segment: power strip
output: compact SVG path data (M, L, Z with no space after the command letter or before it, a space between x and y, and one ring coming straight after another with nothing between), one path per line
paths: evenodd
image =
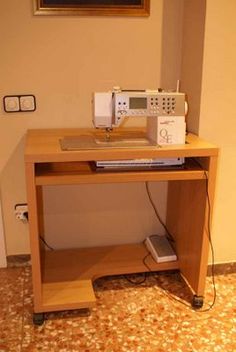
M159 263L164 262L173 261L177 260L177 257L169 241L166 236L160 235L153 235L148 237L147 237L145 241L145 244L148 250L151 254L154 260Z

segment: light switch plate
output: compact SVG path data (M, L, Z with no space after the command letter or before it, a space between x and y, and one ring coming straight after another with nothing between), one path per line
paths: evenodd
M15 95L9 96L11 95L4 96L3 101L4 108L5 112L11 113L14 112L31 112L36 110L36 100L34 95L27 94L23 95Z
M5 96L3 99L4 106L4 110L7 112L16 112L20 111L20 105L19 96Z
M20 110L23 111L35 111L36 107L35 98L33 95L24 95L20 96Z

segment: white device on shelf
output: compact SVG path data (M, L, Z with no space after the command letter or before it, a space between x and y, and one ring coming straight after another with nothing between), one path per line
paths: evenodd
M128 167L159 167L164 166L162 167L173 166L182 166L184 162L184 158L159 158L157 159L137 159L117 160L106 160L96 161L96 167L105 168L115 168L120 169Z
M154 260L158 263L166 262L171 261L176 261L177 257L168 239L165 235L152 235L148 237L147 237L145 241L145 244L148 250L151 254Z

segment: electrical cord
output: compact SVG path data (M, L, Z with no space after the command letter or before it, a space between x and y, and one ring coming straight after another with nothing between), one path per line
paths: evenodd
M206 170L203 170L205 175L206 183L206 190L208 209L207 230L209 243L211 250L211 257L212 261L211 268L211 275L213 290L213 298L212 302L208 308L204 310L201 310L201 312L206 312L212 309L215 304L217 296L216 286L215 281L215 256L212 238L211 229L211 222L212 212L210 199L209 192L209 183L208 176ZM200 164L201 168L203 167Z
M163 295L167 296L168 298L185 306L188 308L192 309L192 306L190 304L186 303L180 299L176 298L175 296L171 294L166 292L165 288L161 285L157 277L154 274L154 277L157 282L159 287L161 287L163 291L162 290ZM214 304L211 303L209 307L205 309L201 310L193 310L200 313L207 312L211 310ZM145 260L144 260L144 264L150 273L155 274L155 273L148 265ZM144 259L147 258L149 256L151 256L152 257L150 252L146 255Z
M149 187L149 183L147 180L145 183L146 190L149 200L156 215L156 216L160 223L163 227L165 229L167 238L172 242L176 242L175 241L173 237L169 231L166 225L162 219L158 211L152 198L152 196Z
M209 182L208 175L206 171L202 166L200 162L196 159L193 159L199 166L203 171L205 176L206 184L206 191L208 210L207 227L207 231L209 243L211 251L211 262L212 260L211 269L211 275L213 290L213 298L212 302L208 308L204 310L201 310L201 312L206 312L213 308L215 304L217 297L217 293L215 281L215 256L213 242L212 240L211 227L212 210L209 192Z
M123 276L127 281L133 285L137 285L137 286L142 284L146 281L147 275L146 271L144 274L143 272L143 279L139 281L134 281L127 276L128 275L123 275Z
M130 283L134 285L140 285L144 283L146 281L147 277L147 272L145 272L143 273L144 277L143 280L138 281L134 281L127 277L127 275L123 275L124 278ZM145 262L146 258L151 254L149 253L142 259L144 266L148 267L147 266ZM150 269L149 271L151 271Z
M54 251L54 248L49 245L41 235L40 238L40 239L43 243L49 250Z
M179 303L180 303L188 307L189 309L190 307L190 305L178 299L172 295L168 293L166 293L165 289L162 287L161 286L159 282L158 283L158 284L164 291L164 293L163 294L169 298L178 302ZM143 258L143 262L146 267L150 273L154 273L155 275L155 273L149 266L146 262L147 257L150 256L154 260L150 252ZM154 277L157 282L158 281L157 278L154 274Z

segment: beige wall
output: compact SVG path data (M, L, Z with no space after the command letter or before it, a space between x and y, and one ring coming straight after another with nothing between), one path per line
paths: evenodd
M24 133L28 128L92 126L91 99L92 92L110 89L114 84L127 88L155 88L159 86L174 88L178 78L182 79L182 84L190 98L189 126L196 131L200 128L200 135L218 144L221 148L221 158L218 177L213 234L217 262L236 260L233 215L235 195L234 163L235 159L235 123L233 108L236 77L234 62L236 58L234 43L236 25L233 16L236 10L235 0L207 0L205 32L205 1L183 0L151 0L151 16L147 18L61 17L33 17L32 12L32 0L12 1L0 1L0 31L5 34L1 44L0 67L0 98L8 94L35 94L37 102L37 111L33 113L9 114L0 111L0 152L1 194L4 217L4 224L8 254L29 253L28 226L16 220L13 212L15 203L26 201L23 161ZM46 237L53 247L68 247L77 245L127 242L140 240L150 233L162 230L158 224L146 196L144 184L132 184L68 187L47 187L44 191L46 202ZM151 184L152 191L163 218L165 214L166 184ZM202 66L203 50L204 44L204 60ZM223 136L222 119L225 131Z
M184 0L172 1L174 0L163 0L162 27L162 34L161 57L161 77L160 86L166 89L171 89L176 88L177 80L181 79L182 44L183 22L183 18Z
M182 51L181 66L181 90L186 92L189 105L189 110L187 118L187 129L189 132L198 133L199 129L200 115L201 95L203 60L203 53L205 33L205 24L206 0L184 0L183 23Z
M235 18L236 8L236 4L235 0L208 0L207 5L205 38L203 72L200 123L200 127L199 131L200 135L219 145L220 149L220 160L219 164L213 229L216 257L218 261L236 261L235 213L236 191L236 113L234 108L236 92L236 48L235 44L236 32L236 23Z
M235 0L218 1L212 0L184 0L183 13L183 25L181 71L181 87L187 94L189 102L189 111L187 119L187 128L214 143L220 147L220 154L214 211L212 234L216 262L231 262L236 260L236 238L234 234L234 209L236 197L236 179L234 173L236 169L236 114L234 110L234 103L236 91L236 49L234 44L236 36L236 24L235 20L236 6Z
M32 113L6 114L1 107L0 118L0 138L2 146L0 152L1 188L7 249L8 255L29 252L28 226L16 220L14 216L14 204L26 201L23 161L24 133L28 128L61 127L92 127L91 98L92 92L111 89L113 85L119 85L125 88L156 88L160 85L163 1L151 1L151 16L147 18L61 17L35 17L32 13L32 0L21 0L21 4L16 0L0 2L0 31L5 34L1 45L0 68L0 96L11 94L35 94L37 103L37 111ZM64 246L68 247L84 243L95 244L141 240L148 234L159 230L159 226L148 202L143 184L124 185L115 186L46 188L44 196L47 200L46 215L46 237L51 244L56 247ZM166 184L157 185L152 185L154 194L158 196L160 211L164 214ZM67 233L66 241L62 236Z

